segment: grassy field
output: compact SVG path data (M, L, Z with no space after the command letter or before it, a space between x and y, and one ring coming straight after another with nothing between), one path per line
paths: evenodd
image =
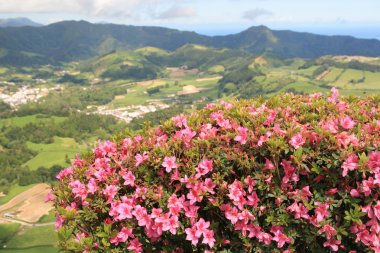
M108 106L112 108L122 107L126 106L135 105L140 105L145 104L148 100L153 99L162 99L166 98L170 95L174 94L175 95L184 88L182 86L192 85L198 88L207 89L216 88L218 80L206 80L196 81L199 77L196 75L187 75L179 79L161 79L153 81L142 82L135 84L129 86L128 93L118 97L111 102ZM157 86L162 86L159 92L151 95L147 94L147 90ZM202 78L213 78L216 76L202 76ZM174 83L177 82L177 85Z
M31 170L36 170L38 167L43 166L48 168L54 165L69 165L66 161L66 154L69 159L73 159L76 153L81 153L87 151L87 146L82 144L78 144L73 138L68 138L54 137L54 143L50 144L38 144L30 142L27 143L28 148L33 150L39 152L38 155L33 158L23 165L30 167Z
M323 80L329 83L335 82L338 78L343 72L344 71L343 69L335 68L331 68L329 73L323 78Z
M53 121L58 124L62 122L66 119L68 118L64 117L59 117L55 116L43 117L43 115L31 115L27 116L19 117L14 117L7 119L0 119L0 127L6 125L10 125L18 127L22 127L28 124L29 123L35 123L40 122Z
M50 211L48 215L46 215L42 216L38 222L39 223L45 223L54 222L56 221L55 212L53 209L52 211Z
M6 252L13 252L11 250L16 250L26 252L33 252L29 250L37 247L44 250L37 252L55 252L59 251L53 247L56 245L57 240L57 236L54 229L54 225L49 226L31 227L24 227L19 231L17 235L13 236L11 239L6 242L6 247L10 249Z
M14 223L10 224L0 224L0 245L1 247L2 243L8 240L16 234L20 226L20 224Z
M17 185L13 185L10 189L8 194L6 196L0 197L0 205L6 203L14 197L22 192L27 190L33 187L36 184L31 184L33 185L21 186Z
M52 246L33 246L35 247L31 247L20 249L0 249L0 252L5 253L55 253L59 252L58 249Z

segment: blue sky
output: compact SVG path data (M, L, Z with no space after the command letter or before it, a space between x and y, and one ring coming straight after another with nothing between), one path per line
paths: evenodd
M65 20L78 20L83 19L92 22L104 22L124 24L162 26L195 31L205 34L225 34L238 32L254 25L265 25L275 29L286 29L326 34L345 34L368 38L380 38L380 0L321 0L315 1L299 0L171 0L0 0L0 18L21 17L27 17L44 24Z

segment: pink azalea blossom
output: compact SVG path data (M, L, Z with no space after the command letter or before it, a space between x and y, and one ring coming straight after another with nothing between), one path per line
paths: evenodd
M114 198L118 191L118 187L114 185L108 185L103 191L103 193L107 199L107 202L111 202Z
M356 123L348 116L346 116L342 118L341 117L340 122L341 126L345 129L352 129L355 125Z
M79 181L80 180L76 180L70 183L70 187L72 187L72 192L75 196L76 197L81 198L83 200L87 197L87 193L86 186Z
M122 242L122 243L126 242L129 238L134 238L134 236L132 232L132 228L123 227L121 230L115 237L111 238L110 242L116 245L117 245Z
M88 193L94 194L98 190L98 186L97 182L95 178L91 178L89 181L89 183L87 185Z
M200 177L205 175L213 170L213 161L209 160L205 158L199 164L196 169L197 173L195 176L196 178L200 178Z
M250 176L248 176L248 177L244 179L244 183L248 186L248 193L251 193L253 190L253 188L256 184L254 179Z
M289 142L295 149L297 149L301 147L305 144L305 140L301 134L299 132L298 134L294 135Z
M332 251L338 251L339 247L337 246L341 244L341 241L337 240L333 238L330 239L323 244L324 247L330 247Z
M178 216L171 216L171 217L165 220L163 224L162 229L164 231L170 231L174 236L177 232L177 230L180 226L178 219Z
M270 245L271 243L272 237L269 233L263 232L259 232L257 237L259 241L265 243L263 244Z
M348 171L352 171L356 169L357 167L358 160L358 156L355 154L351 154L344 162L341 167L342 167L343 170L342 175L344 178L347 175Z
M190 228L186 228L185 231L185 232L187 236L186 235L186 240L192 241L191 242L195 247L198 243L198 239L199 241L200 236L198 236L197 231L198 230L194 227Z
M203 244L207 244L210 248L213 248L216 240L214 237L214 231L212 230L206 230L203 234L203 238L202 242Z
M282 248L283 247L285 243L291 243L292 240L284 234L283 233L279 228L278 230L277 230L273 232L274 236L273 238L272 236L272 240L277 242L278 244L278 248Z
M206 232L208 227L210 226L210 222L207 222L202 218L201 217L197 223L195 223L196 233L196 235L199 237Z
M264 144L263 143L267 142L267 141L271 136L272 134L269 130L264 136L260 136L259 140L257 145L260 147Z
M166 156L163 161L162 165L165 169L167 173L169 173L174 169L178 168L178 164L176 162L176 157L174 156L168 157Z
M326 234L326 238L329 239L330 239L337 234L336 230L331 226L327 224L328 225L324 225L323 228L322 228L317 232L320 234L324 233Z
M235 136L234 140L241 143L242 145L246 144L246 143L248 136L248 129L244 127L238 127L238 129L237 129L239 133L239 135Z
M134 185L135 187L135 177L131 171L129 171L123 175L124 183L124 185L129 185L133 187Z
M135 253L143 252L141 247L142 245L138 239L139 238L136 238L131 241L130 242L127 248L129 250L133 251Z
M265 168L263 169L268 170L274 170L275 168L274 164L269 160L266 158L265 159L266 161Z
M171 118L174 123L177 127L187 127L187 120L185 116L183 115L185 114L181 114L179 115Z
M315 202L315 203L318 207L314 210L316 215L316 221L319 222L323 221L323 220L329 216L330 212L328 211L329 207L329 204L325 203Z
M51 190L49 190L45 198L45 202L44 200L45 204L47 202L49 202L54 200L54 195L53 195Z
M380 152L371 152L369 155L369 157L368 166L373 169L373 171L376 171L374 170L379 168L380 168Z
M146 160L148 159L149 155L145 152L141 155L142 154L138 154L135 156L136 162L135 166L137 167Z
M308 219L311 217L308 215L308 211L310 211L302 204L303 203L299 204L296 202L295 202L286 209L294 213L294 214L295 219L299 219L301 218Z
M378 221L380 221L380 201L378 200L376 205L374 206L373 207L373 211L375 216L377 217Z

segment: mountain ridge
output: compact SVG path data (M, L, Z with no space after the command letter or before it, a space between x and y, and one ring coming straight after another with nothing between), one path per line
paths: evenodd
M347 55L380 56L380 41L375 39L358 39L351 36L328 36L302 32L295 32L288 30L272 30L264 26L253 26L239 33L221 36L212 36L202 35L195 32L183 31L169 28L152 26L140 26L113 24L95 24L83 21L63 21L40 27L12 27L0 28L0 60L3 64L20 65L55 63L88 59L115 50L134 50L138 48L150 46L172 51L177 49L186 44L195 44L218 48L226 48L240 50L250 54L256 54L269 53L288 58L314 58L326 55Z
M0 27L21 27L25 26L38 27L43 26L42 24L35 22L28 18L22 17L18 17L20 18L12 18L4 19L0 19Z

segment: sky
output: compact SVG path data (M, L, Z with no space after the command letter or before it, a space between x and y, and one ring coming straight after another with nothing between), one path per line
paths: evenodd
M195 31L202 34L213 35L219 35L237 33L251 26L264 25L277 30L290 30L310 32L331 35L350 35L363 38L380 38L380 0L254 0L0 0L0 18L26 17L43 24L47 24L64 20L85 20L96 23L101 22L134 25L162 26L184 30Z

